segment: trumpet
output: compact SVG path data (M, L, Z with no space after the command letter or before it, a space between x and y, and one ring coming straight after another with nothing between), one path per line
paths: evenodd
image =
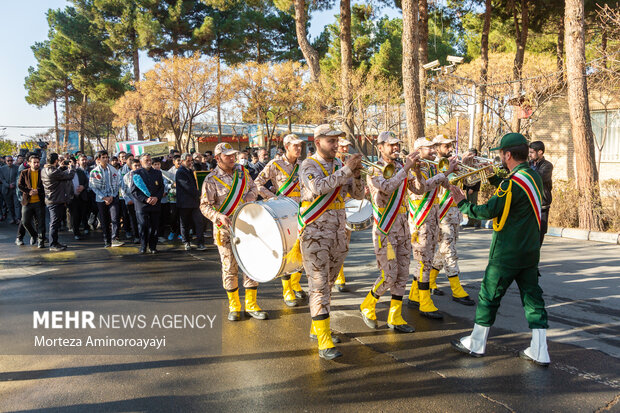
M366 167L362 169L362 173L367 174L371 168L376 168L380 170L384 179L389 179L394 175L395 171L395 166L392 164L387 164L384 166L372 162L366 158L367 159L361 159L361 164ZM347 157L353 156L355 154L345 153L341 153L342 156ZM367 156L361 154L365 157Z

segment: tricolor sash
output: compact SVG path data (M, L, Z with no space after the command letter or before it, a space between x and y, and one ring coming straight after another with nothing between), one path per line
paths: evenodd
M540 230L541 220L541 199L542 199L540 191L537 186L535 181L530 174L523 170L519 170L512 175L512 179L517 185L523 189L527 196L533 209Z
M288 177L287 181L283 183L281 187L277 191L276 195L281 195L288 196L298 187L299 183L298 178L298 174L299 164L297 163L294 168L291 174L289 176L284 169L274 162L274 165L283 173Z
M340 193L342 187L340 186L333 190L314 199L306 209L302 213L301 202L298 215L298 232L301 233L306 226L317 219L326 211L333 201L337 199ZM326 176L330 175L320 162L313 158L308 158L316 162L321 168ZM336 160L334 160L334 168L332 173L338 170L340 166Z
M445 192L439 201L439 219L440 223L441 221L445 216L449 210L453 202L453 199L449 190L446 189Z
M408 181L406 177L401 184L392 194L385 209L381 212L374 203L372 203L375 226L385 235L388 234L399 212L401 206L405 197Z
M229 192L225 200L217 211L229 216L235 211L241 200L246 187L246 172L244 167L240 165L240 169L236 169L232 181L232 188L215 176L213 177L224 186L228 188Z

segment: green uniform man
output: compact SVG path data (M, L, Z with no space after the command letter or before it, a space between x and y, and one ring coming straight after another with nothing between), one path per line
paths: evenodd
M530 347L519 353L521 357L542 366L547 366L550 362L546 343L547 315L541 289L538 283L538 266L540 254L540 225L542 178L527 164L528 142L522 134L510 133L502 137L498 147L492 150L499 150L503 165L510 173L504 180L494 176L489 182L499 187L494 196L484 205L474 205L467 201L463 192L452 185L453 196L459 207L460 211L475 219L494 219L494 232L490 248L489 261L481 285L474 327L471 335L452 341L453 347L462 352L478 358L484 354L489 330L494 323L501 299L513 281L517 283L525 313L532 335Z

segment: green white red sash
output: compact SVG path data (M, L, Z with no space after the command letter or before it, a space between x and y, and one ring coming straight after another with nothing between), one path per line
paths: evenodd
M240 165L240 169L236 169L232 181L232 185L226 198L222 205L220 207L218 211L219 212L229 216L235 211L237 207L240 203L244 192L246 187L246 172L244 167ZM222 181L218 179L218 181Z
M445 216L449 210L453 202L453 199L449 190L445 190L445 191L439 202L439 219L440 223L441 221Z
M298 186L299 183L298 178L298 174L299 164L297 163L294 168L292 172L288 178L278 190L276 194L279 195L289 196L289 194L293 192ZM286 172L276 164L275 164L282 172L286 174Z
M375 224L382 233L386 235L388 234L399 212L401 206L402 206L406 191L408 181L406 177L401 184L392 194L384 211L380 212L376 205L372 203L374 219Z
M306 209L302 213L301 202L298 215L298 232L301 233L306 226L320 217L338 196L340 193L341 185L333 190L314 199ZM320 162L310 156L310 159L316 162L321 168L327 177L329 174L326 169L322 166ZM334 158L334 172L340 168L339 161Z
M423 198L417 207L414 204L410 198L409 200L409 213L415 225L419 227L424 223L435 201L437 194L438 188L435 188L431 191L426 192Z
M540 230L541 220L541 199L542 199L540 191L537 186L535 181L530 174L523 170L519 170L513 174L511 178L517 185L523 189L527 196L533 209Z

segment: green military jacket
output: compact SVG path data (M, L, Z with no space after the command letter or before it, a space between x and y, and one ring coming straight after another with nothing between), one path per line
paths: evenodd
M535 213L525 191L514 183L511 190L512 198L508 216L502 231L494 231L489 254L489 263L514 268L527 268L538 265L540 254L540 231ZM485 205L474 205L463 199L458 205L461 212L474 219L484 220L496 218L500 219L505 206L506 196L500 196L496 193ZM489 179L490 183L505 191L508 187L510 177L517 171L524 170L532 176L541 193L543 189L541 177L524 162L516 166L505 180L495 177Z

